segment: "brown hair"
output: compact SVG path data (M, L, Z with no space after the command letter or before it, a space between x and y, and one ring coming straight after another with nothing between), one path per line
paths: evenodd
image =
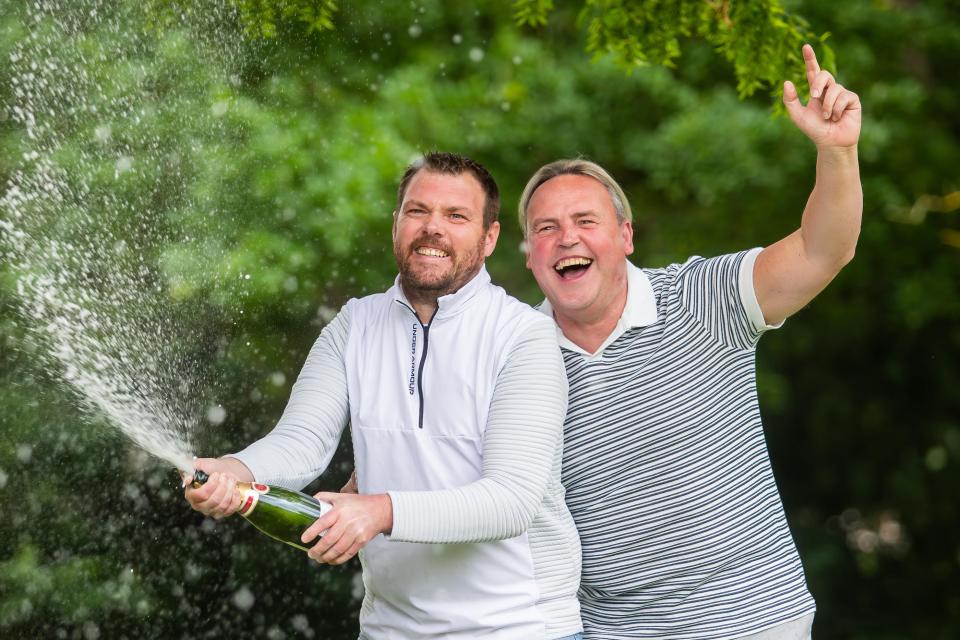
M497 220L500 207L500 198L498 186L489 171L479 163L465 156L455 153L434 151L425 154L416 160L407 167L399 183L397 203L395 215L399 213L405 194L410 182L417 173L422 170L456 176L468 172L479 182L485 195L485 199L483 211L483 230L488 229L492 223Z

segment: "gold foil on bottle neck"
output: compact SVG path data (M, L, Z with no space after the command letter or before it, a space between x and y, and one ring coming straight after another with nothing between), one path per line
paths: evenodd
M251 514L258 504L261 493L255 489L248 483L242 483L239 487L241 490L241 505L238 512L242 516L246 518Z

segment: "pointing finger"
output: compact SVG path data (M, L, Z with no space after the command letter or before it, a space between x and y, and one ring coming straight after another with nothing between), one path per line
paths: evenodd
M805 63L807 80L812 89L814 79L821 69L820 68L814 51L811 45L805 44L802 48L802 53Z

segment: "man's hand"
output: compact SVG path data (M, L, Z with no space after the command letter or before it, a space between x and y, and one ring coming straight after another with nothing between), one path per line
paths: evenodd
M194 467L209 474L209 479L200 488L194 489L191 483L192 477L184 476L185 486L184 495L192 508L208 516L218 519L231 515L240 507L241 497L236 488L237 481L252 481L252 475L243 463L233 458L199 458L194 460Z
M320 563L339 565L345 563L378 534L391 531L393 524L392 503L388 494L368 495L359 495L321 492L315 495L317 499L333 504L333 509L320 518L302 533L301 539L304 544L310 544L323 532L323 536L308 552L309 557Z
M801 104L796 87L789 81L784 83L783 101L791 118L798 128L814 142L820 150L830 147L851 147L857 144L861 126L861 104L858 96L837 83L829 72L821 70L812 47L805 44L802 50L806 68L806 75L810 91L810 99L805 106Z

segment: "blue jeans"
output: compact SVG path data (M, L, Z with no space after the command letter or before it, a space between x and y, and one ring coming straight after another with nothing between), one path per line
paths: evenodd
M583 640L583 632L578 632L578 633L560 638L557 638L553 640Z

